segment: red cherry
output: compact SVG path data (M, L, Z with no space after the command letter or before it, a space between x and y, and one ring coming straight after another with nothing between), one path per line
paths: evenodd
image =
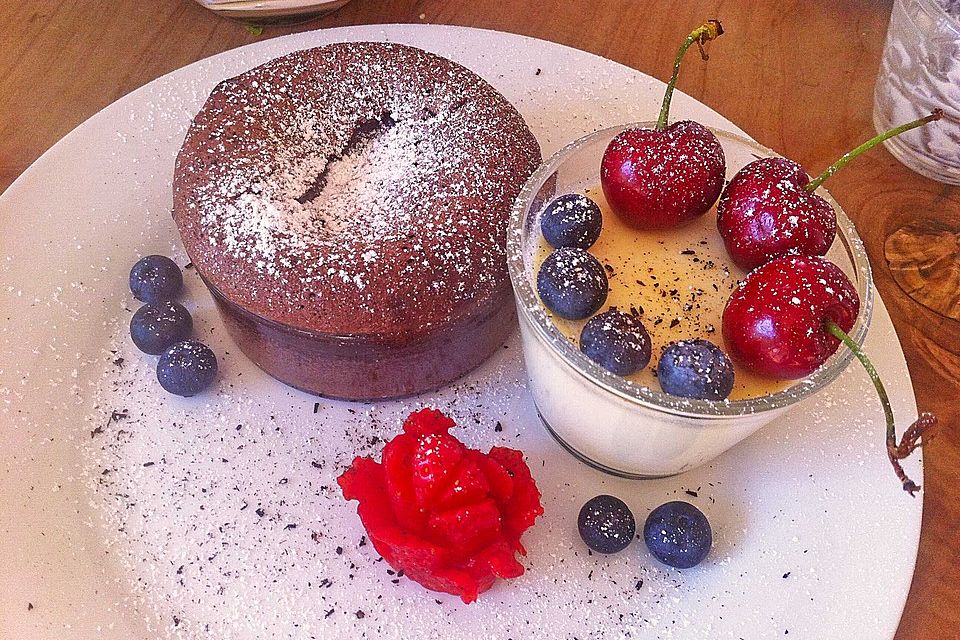
M725 173L725 160L722 146L714 134L701 124L691 121L679 121L661 130L643 128L626 130L617 135L607 147L601 163L600 178L604 194L611 209L630 225L641 228L667 228L682 225L706 213L721 194Z
M792 254L822 256L828 251L834 240L837 225L835 211L824 198L804 189L811 180L799 164L784 158L763 158L750 163L738 172L723 191L717 207L717 225L731 259L741 268L748 271L777 257Z
M656 127L624 130L610 142L601 160L600 177L604 194L612 210L627 223L638 228L668 228L686 223L708 211L720 195L725 174L725 160L722 147L714 134L704 126L692 121L683 121L667 126L670 104L678 76L681 61L687 49L695 43L703 50L703 44L718 37L724 32L718 20L711 20L694 30L681 45L676 56L672 77L667 86Z
M723 191L717 209L717 225L730 256L737 265L746 270L753 269L775 258L786 255L824 255L832 245L836 232L836 214L828 202L815 193L818 186L854 158L885 140L943 117L942 110L938 109L928 116L894 128L862 144L846 154L812 181L798 163L782 158L764 158L750 163L738 172Z
M860 301L855 287L839 267L820 257L790 256L773 260L751 272L734 290L723 312L722 321L723 336L732 358L738 363L760 374L781 379L798 379L810 374L825 362L838 348L840 341L825 330L824 323L830 319L846 332L852 327L859 311Z
M791 379L804 377L823 364L842 343L850 349L863 366L875 387L884 412L886 424L885 445L888 458L904 490L913 495L921 488L907 477L900 462L914 451L937 422L933 414L923 413L906 429L898 444L892 407L878 373L860 346L847 335L859 312L860 301L856 289L840 268L823 258L814 256L787 256L772 260L751 272L734 290L722 315L722 332L731 357L739 364L767 376Z

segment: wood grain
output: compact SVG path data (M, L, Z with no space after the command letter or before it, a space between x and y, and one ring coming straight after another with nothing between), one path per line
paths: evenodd
M951 228L931 219L916 223L911 223L894 231L886 240L884 250L888 268L895 281L909 297L939 314L960 321L960 227Z
M335 14L306 25L267 28L261 38L309 29L366 23L417 22L457 24L520 33L588 50L665 79L676 43L706 17L721 17L727 32L708 63L687 66L678 87L729 117L762 143L799 161L815 174L848 149L871 135L872 93L891 5L889 0L838 0L819 2L760 0L751 3L649 0L542 0L535 2L496 0L355 0ZM191 0L120 2L113 0L19 0L0 3L0 190L5 188L50 145L102 107L160 75L201 58L256 40L242 25L213 15ZM955 637L960 624L960 544L955 528L960 519L960 334L960 322L941 316L910 299L893 280L884 256L884 240L903 225L920 222L955 224L960 220L960 191L913 174L880 148L857 161L831 179L829 188L859 227L875 269L876 284L892 316L904 348L920 406L939 415L942 427L925 449L924 522L917 569L898 635L901 640Z

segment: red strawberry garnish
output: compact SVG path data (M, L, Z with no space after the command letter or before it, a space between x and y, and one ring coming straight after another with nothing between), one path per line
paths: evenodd
M430 535L435 541L453 550L456 555L468 557L476 551L495 542L501 531L501 517L497 504L488 498L472 504L467 504L450 510L432 513L429 522Z
M475 460L464 457L459 466L454 476L450 477L447 485L442 495L438 496L435 502L436 509L451 509L462 505L474 503L484 499L491 493L491 484L487 479L483 471Z
M418 504L424 505L430 502L442 492L450 482L450 476L455 473L463 456L464 446L454 438L445 434L426 433L416 437L408 473L412 471L412 481Z
M499 578L513 578L523 574L523 566L516 560L516 552L525 553L519 538L543 511L538 490L520 451L496 447L488 455L466 447L447 432L455 423L438 411L428 409L411 414L404 425L404 431L385 445L381 464L369 458L357 458L338 480L346 498L359 500L358 513L374 547L392 567L428 589L456 594L469 604Z

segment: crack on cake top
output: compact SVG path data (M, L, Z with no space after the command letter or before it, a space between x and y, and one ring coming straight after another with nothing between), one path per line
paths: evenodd
M313 327L331 324L325 319L350 313L353 326L386 330L430 308L429 324L453 316L462 302L485 299L509 286L504 245L509 205L540 159L538 146L517 112L495 90L463 67L411 47L379 43L349 43L293 53L218 85L191 127L177 164L174 213L188 250L206 279L232 298L241 295L256 313Z
M371 141L384 131L388 130L396 124L389 111L384 111L379 118L373 118L360 120L355 127L353 133L343 149L337 154L332 155L327 157L327 164L304 194L295 199L304 206L318 197L325 187L327 182L326 177L332 163L341 160L345 157L355 153L363 154L357 149L363 144Z

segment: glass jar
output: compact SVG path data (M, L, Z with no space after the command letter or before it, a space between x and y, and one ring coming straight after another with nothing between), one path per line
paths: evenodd
M960 0L895 0L875 91L874 124L878 132L927 115L935 108L942 108L945 116L933 125L912 130L885 142L889 151L909 168L932 179L951 184L960 184Z

